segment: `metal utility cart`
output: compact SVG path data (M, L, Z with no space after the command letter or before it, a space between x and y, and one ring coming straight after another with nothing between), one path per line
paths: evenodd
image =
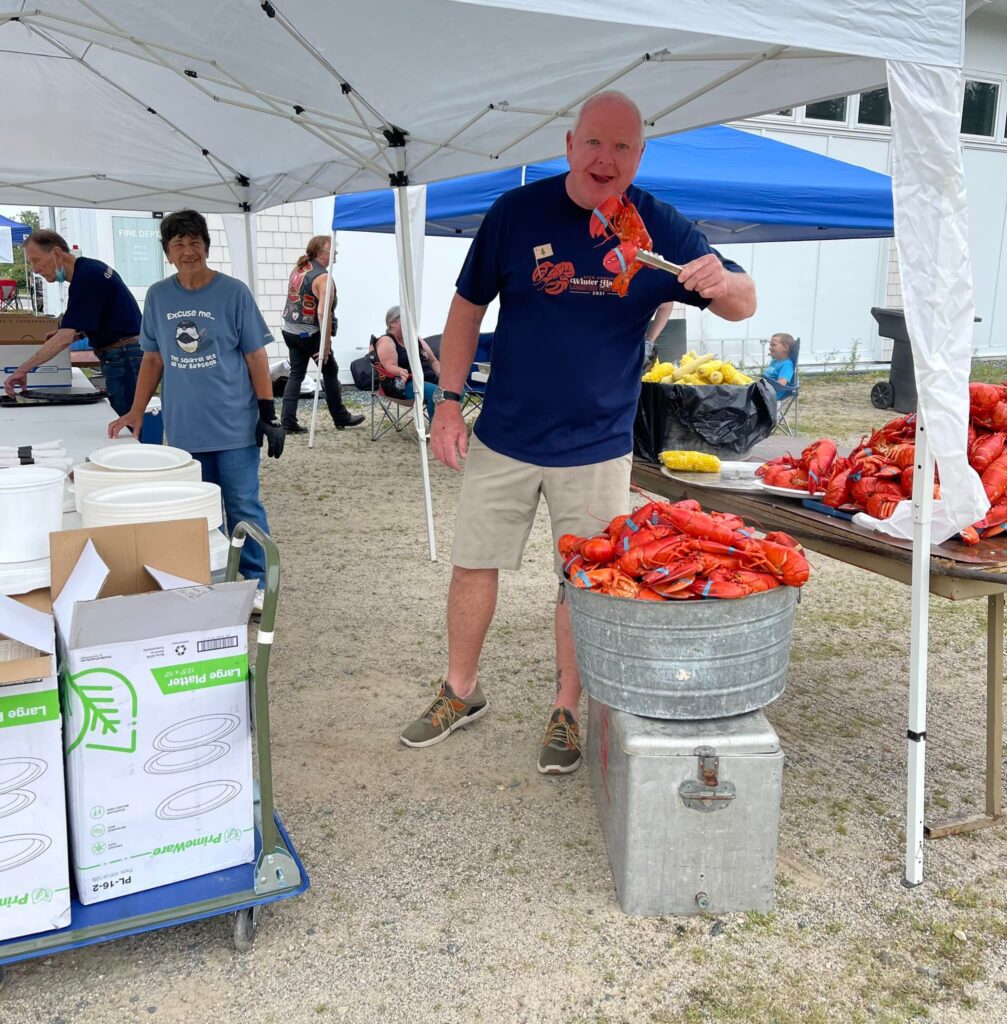
M233 940L236 950L245 952L254 944L257 907L305 892L310 880L273 804L267 675L279 587L279 555L274 542L253 524L242 522L235 527L228 558L226 581L236 580L241 548L250 535L265 551L267 577L254 666L249 671L251 715L256 757L255 779L257 796L255 804L256 860L247 864L87 906L71 900L71 924L64 929L0 941L0 985L3 981L7 964L222 914L234 914Z

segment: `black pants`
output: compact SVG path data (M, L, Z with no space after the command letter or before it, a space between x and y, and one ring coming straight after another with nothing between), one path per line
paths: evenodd
M282 400L281 422L284 427L294 427L297 423L297 406L300 396L301 385L305 377L309 361L320 352L320 332L303 338L283 331L283 337L289 351L290 372ZM330 414L337 425L344 424L352 416L343 404L338 376L338 366L330 349L329 354L321 369L323 387Z

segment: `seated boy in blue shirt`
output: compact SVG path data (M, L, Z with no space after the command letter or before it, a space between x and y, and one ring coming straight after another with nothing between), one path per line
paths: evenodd
M794 338L786 333L776 333L771 338L769 344L769 352L771 361L762 375L771 382L775 389L777 398L783 397L788 387L792 384L795 373L795 368L792 356L792 352L795 342Z

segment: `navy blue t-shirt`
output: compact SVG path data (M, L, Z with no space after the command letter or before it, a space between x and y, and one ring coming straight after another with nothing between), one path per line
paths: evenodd
M636 274L624 298L611 291L615 275L602 268L603 257L618 244L616 239L603 241L590 237L590 212L574 203L567 194L563 174L520 187L501 196L488 212L469 251L457 283L458 294L475 305L486 305L500 295L500 310L493 342L492 367L475 433L490 448L509 457L540 466L572 466L592 464L624 455L632 450L632 427L639 395L644 331L658 304L673 300L705 308L710 302L681 286L672 274L643 266ZM654 251L681 265L712 251L704 234L671 206L632 186L627 192L653 238ZM728 270L741 271L739 265L723 260Z
M78 257L74 264L73 275L69 284L67 308L61 319L61 327L69 328L87 335L94 350L99 351L123 338L136 336L140 333L141 314L137 302L115 270L100 261L85 257Z

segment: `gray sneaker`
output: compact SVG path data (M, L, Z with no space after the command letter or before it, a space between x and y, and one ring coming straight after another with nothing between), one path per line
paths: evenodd
M564 708L556 708L551 715L538 761L538 771L543 774L568 774L578 769L581 763L581 743L577 722L572 712Z
M445 681L436 697L423 714L400 735L401 742L410 747L425 747L433 745L445 739L456 729L467 726L484 715L488 707L488 702L481 692L478 683L470 695L464 699L457 696Z

